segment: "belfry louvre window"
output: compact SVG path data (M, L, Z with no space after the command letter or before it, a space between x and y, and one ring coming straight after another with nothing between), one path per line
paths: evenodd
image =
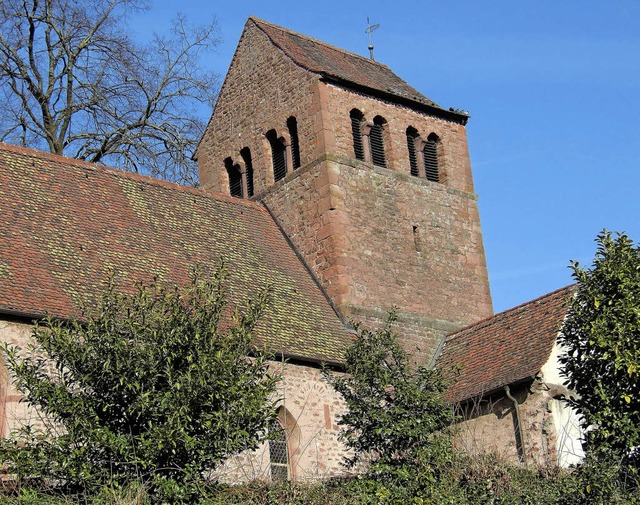
M353 140L354 154L356 159L361 160L365 159L364 153L364 149L362 137L362 124L364 119L363 115L359 110L353 109L350 113Z
M374 165L382 167L386 167L385 149L384 148L383 126L386 122L381 116L375 116L370 133L371 159Z
M242 175L240 171L240 167L236 164L235 166L231 158L227 158L225 161L225 166L228 174L229 182L229 190L231 196L239 198L243 198L243 192Z
M408 153L409 157L410 167L410 175L417 177L419 176L418 159L416 149L416 145L418 137L418 133L416 129L412 127L408 127L406 132Z
M266 135L271 145L274 179L275 183L285 177L287 172L286 159L286 148L282 141L278 138L275 130L270 130Z
M285 481L289 479L289 461L288 448L285 431L277 420L274 420L270 428L269 450L271 479L275 482Z
M438 157L438 146L439 140L437 136L432 133L428 138L423 150L423 156L425 171L425 175L428 180L434 182L440 182L439 164Z
M246 147L239 151L245 165L246 171L246 176L247 196L251 198L254 194L254 178L252 162L250 148Z
M299 141L297 125L297 121L295 117L290 117L287 121L287 125L291 142L292 168L295 170L301 166L300 153Z

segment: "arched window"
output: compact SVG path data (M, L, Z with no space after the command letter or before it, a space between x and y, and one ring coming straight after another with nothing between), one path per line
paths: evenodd
M246 172L245 173L246 177L246 181L247 195L250 199L254 194L254 189L253 170L251 154L250 149L246 147L239 151L245 165Z
M384 125L386 124L386 120L380 116L376 116L373 121L373 125L371 128L370 135L371 160L373 164L382 167L386 167L386 163L384 143Z
M231 196L239 198L243 198L243 191L242 176L239 165L233 163L233 160L229 157L225 159L225 167L227 171L229 182L229 190Z
M287 121L287 126L290 138L291 146L291 151L292 167L294 170L299 168L301 165L300 155L299 140L297 126L297 121L295 117L290 117Z
M440 175L438 155L439 145L439 137L433 133L428 136L423 149L423 158L426 178L430 181L435 182L440 182Z
M364 120L363 114L357 109L350 110L350 115L353 139L354 154L356 159L360 160L364 160L365 156L362 135L362 124Z
M289 462L289 453L286 433L279 420L275 419L270 427L269 434L269 445L270 467L271 478L273 482L286 481L290 479L289 471L290 467Z
M406 132L408 153L409 154L410 170L410 175L417 177L420 175L419 173L417 151L417 143L419 136L418 132L414 127L408 127Z
M283 141L278 137L276 131L272 129L266 135L271 145L274 179L275 183L285 177L287 172L286 159L286 148Z

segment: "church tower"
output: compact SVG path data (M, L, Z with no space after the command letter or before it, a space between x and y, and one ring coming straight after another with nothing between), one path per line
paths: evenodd
M429 362L444 334L493 314L476 197L474 193L466 136L467 115L440 107L394 74L387 66L255 18L248 19L210 121L196 153L203 188L263 203L344 317L377 326L392 306L397 308L402 343L417 362Z

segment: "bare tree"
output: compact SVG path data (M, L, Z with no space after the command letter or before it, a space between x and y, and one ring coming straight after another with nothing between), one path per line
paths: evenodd
M127 16L144 7L141 0L6 0L0 4L0 140L39 148L92 162L107 163L126 169L188 184L197 184L197 171L191 155L203 131L204 123L198 116L198 108L204 103L212 104L217 91L217 78L213 73L204 71L198 64L198 53L215 48L219 41L215 19L205 27L189 27L180 15L175 19L169 36L155 35L153 41L144 46L132 40L127 31Z

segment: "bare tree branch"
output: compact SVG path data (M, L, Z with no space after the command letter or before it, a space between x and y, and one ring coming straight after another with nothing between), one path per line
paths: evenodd
M197 185L197 170L191 157L204 128L204 123L198 115L198 106L212 104L217 92L217 76L202 69L198 62L199 53L214 49L219 42L215 20L205 27L190 27L180 15L174 21L170 35L157 36L148 44L143 46L131 40L127 33L126 19L130 13L143 8L142 0L95 0L90 4L81 0L21 0L0 3L0 108L0 140L40 148L94 162L105 163L179 182Z

